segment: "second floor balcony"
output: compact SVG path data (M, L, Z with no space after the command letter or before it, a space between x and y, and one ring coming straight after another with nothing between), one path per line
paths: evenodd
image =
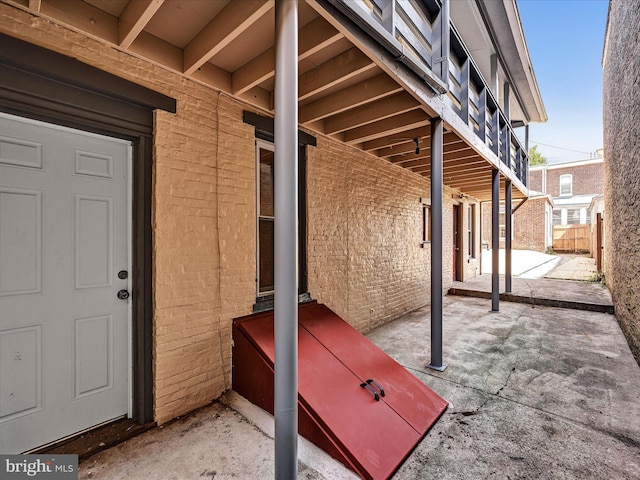
M430 119L440 116L445 122L443 183L454 192L484 201L490 199L492 169L500 169L502 180L510 179L515 187L514 198L527 197L528 165L526 146L515 129L546 117L528 58L514 0L502 2L429 0L299 0L298 104L301 129L327 136L428 178L430 174ZM168 69L213 88L212 93L226 94L267 116L274 111L275 52L274 47L274 0L212 0L208 2L117 2L98 0L72 2L3 0L0 8L23 12L28 25L41 19L84 33L118 50L150 60L157 68ZM107 59L97 65L109 71Z
M433 90L444 98L447 106L454 111L468 129L461 136L472 134L493 153L493 160L505 165L526 188L528 184L528 153L524 140L519 137L515 128L527 125L530 119L544 120L546 116L540 99L541 111L531 115L521 104L515 104L522 96L507 79L512 75L511 68L497 53L498 47L489 45L485 38L496 31L496 27L485 23L490 14L472 2L458 1L455 5L456 14L461 20L461 25L473 43L471 49L478 52L475 59L452 20L447 1L431 0L367 0L353 1L329 0L334 5L408 68L423 79ZM540 96L533 76L533 91L528 94ZM498 25L498 29L504 34L504 25ZM521 118L512 118L513 110ZM480 68L478 59L486 68Z

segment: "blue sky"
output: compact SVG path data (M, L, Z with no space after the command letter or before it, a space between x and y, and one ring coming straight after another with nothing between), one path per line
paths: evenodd
M608 6L608 0L518 0L518 6L529 51L549 120L546 124L530 124L530 147L538 143L538 149L551 163L589 158L591 153L603 147L602 116L602 69L601 62Z

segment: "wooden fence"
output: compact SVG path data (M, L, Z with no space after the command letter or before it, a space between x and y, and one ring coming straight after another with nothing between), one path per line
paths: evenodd
M589 253L591 250L591 238L590 225L586 224L586 225L553 226L553 250L559 252Z

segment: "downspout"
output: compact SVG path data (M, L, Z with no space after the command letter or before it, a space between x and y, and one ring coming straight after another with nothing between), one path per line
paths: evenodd
M277 0L275 6L275 35L276 51L275 58L274 179L276 195L274 209L275 213L274 230L274 316L275 340L274 386L275 448L275 479L280 480L297 479L297 462L298 408L297 401L298 379L298 296L297 287L298 243L297 239L298 177L298 0Z

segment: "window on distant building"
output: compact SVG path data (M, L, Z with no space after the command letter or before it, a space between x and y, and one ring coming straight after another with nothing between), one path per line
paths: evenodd
M504 210L504 207L500 207L499 220L499 239L503 241L506 237L506 214Z
M552 213L553 217L553 225L562 225L562 209L555 208Z
M560 178L560 196L571 196L572 194L572 177L571 173L566 175L561 175Z
M468 253L471 258L475 257L475 238L476 224L475 213L476 205L469 205L468 208Z
M567 211L567 225L581 224L580 213L580 208L568 208Z

